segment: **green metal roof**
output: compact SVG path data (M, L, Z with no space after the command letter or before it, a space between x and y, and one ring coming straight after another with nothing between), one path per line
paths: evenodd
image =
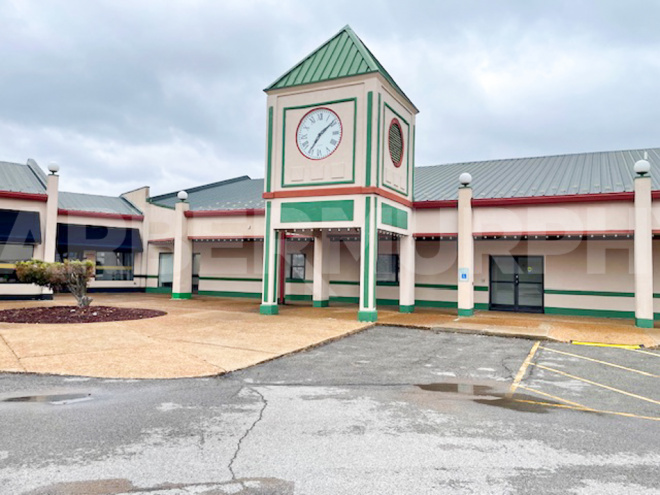
M28 160L28 164L21 164L6 162L0 162L0 190L5 191L26 193L39 194L46 194L46 175L33 160Z
M123 197L107 196L66 192L60 191L58 198L58 207L66 210L128 215L140 215L143 213L129 201Z
M262 196L264 189L264 179L253 180L248 175L226 180L192 188L184 190L188 193L188 202L192 211L215 210L229 210L262 209L266 206ZM171 208L178 202L177 191L166 194L152 197L148 200L154 204Z
M651 166L652 186L653 190L660 190L660 170L654 170L660 163L660 147L651 149L585 153L538 157L483 161L421 167L415 168L414 201L456 200L459 185L458 176L465 171L472 175L472 185L474 199L557 196L584 194L595 194L633 191L634 163L643 158L644 151L648 151Z
M347 25L332 37L268 87L265 91L307 84L370 73L379 73L417 110L413 103L405 94L386 70L351 28Z

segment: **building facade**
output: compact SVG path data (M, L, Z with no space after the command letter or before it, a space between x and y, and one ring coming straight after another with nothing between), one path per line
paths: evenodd
M267 125L265 177L257 180L244 176L186 190L183 201L176 192L151 197L148 186L116 197L60 192L58 174L46 175L34 161L24 164L0 163L0 297L50 297L42 288L16 283L12 264L23 259L90 259L98 265L92 290L130 290L167 293L182 299L202 295L261 298L261 313L274 316L285 301L306 301L319 308L338 302L355 304L360 321L377 321L379 305L397 305L402 312L412 312L418 306L456 308L459 316L468 317L477 309L633 318L638 326L651 326L660 308L657 269L653 264L660 227L660 184L643 166L660 161L660 149L618 151L416 167L414 159L417 108L352 30L347 26L267 88Z

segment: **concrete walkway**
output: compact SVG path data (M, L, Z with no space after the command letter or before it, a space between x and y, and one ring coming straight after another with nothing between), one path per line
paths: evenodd
M116 378L168 378L210 376L247 367L339 338L372 326L356 321L357 309L354 305L338 305L327 308L314 308L301 304L282 306L278 316L259 315L259 300L200 297L188 301L172 300L166 295L137 294L95 294L93 304L157 309L168 312L165 316L142 320L72 325L40 325L0 323L0 371L45 373ZM421 308L413 314L401 314L393 308L379 308L379 324L554 340L563 342L582 341L615 344L640 344L650 348L660 345L660 329L638 329L628 320L603 319L489 312L478 312L472 318L458 318L455 311ZM61 295L54 301L17 301L0 303L0 309L74 303L70 296Z

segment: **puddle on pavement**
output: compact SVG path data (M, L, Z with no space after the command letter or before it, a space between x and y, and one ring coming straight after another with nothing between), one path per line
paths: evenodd
M563 405L562 403L526 394L515 393L512 397L508 396L508 384L501 384L497 385L453 382L441 382L439 383L419 384L415 385L423 391L440 393L440 397L449 400L469 400L481 404L523 412L544 413Z
M64 394L42 395L36 395L15 397L4 399L1 402L18 403L44 403L52 405L64 405L86 401L92 400L91 393L77 393L73 394Z

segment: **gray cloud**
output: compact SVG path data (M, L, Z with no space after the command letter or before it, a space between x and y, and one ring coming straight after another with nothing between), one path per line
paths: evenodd
M156 194L243 174L263 177L265 118L265 97L261 90L349 22L421 111L418 120L416 164L423 165L494 158L658 146L657 127L660 35L655 24L660 15L660 5L647 1L488 1L436 2L422 0L407 2L381 2L229 1L50 1L0 1L0 17L5 21L0 36L0 133L1 159L22 162L31 156L44 166L53 159L62 165L62 188L67 190L116 194L148 183Z

